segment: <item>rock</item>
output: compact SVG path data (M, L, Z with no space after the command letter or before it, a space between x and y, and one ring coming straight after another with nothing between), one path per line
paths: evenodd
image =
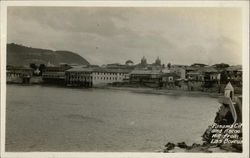
M170 150L174 149L175 145L174 143L169 142L165 145L166 149L166 150Z
M206 153L210 153L213 151L210 151L208 147L198 146L196 147L194 147L189 150L186 151L189 152L199 152Z
M177 143L177 146L181 148L187 148L188 147L185 142L180 142L182 143Z
M211 134L212 128L213 127L209 126L208 127L202 136L202 140L209 143L211 142L212 132Z
M170 153L175 153L186 152L186 150L182 148L178 147L175 147L175 148L167 152Z
M192 148L197 147L202 145L195 143L194 143L192 144Z
M242 152L242 144L232 144L232 148L233 147L239 151L237 152Z
M220 144L220 149L232 152L243 152L241 151L236 148L231 144L222 144L221 146Z

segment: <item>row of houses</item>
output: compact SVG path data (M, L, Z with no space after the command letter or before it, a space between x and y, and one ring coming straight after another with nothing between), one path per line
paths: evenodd
M175 65L164 67L158 58L155 63L147 65L144 57L139 65L125 65L113 64L101 67L95 65L81 66L70 66L66 64L58 66L46 66L43 71L41 77L43 83L50 83L78 87L90 87L101 86L109 84L121 85L154 87L159 88L189 90L208 90L215 89L216 91L223 85L230 81L235 87L242 87L242 66L233 66L221 69L218 69L213 66L193 66ZM32 77L32 68L12 67L7 67L7 81L13 81L13 78L19 79L21 83L27 83Z

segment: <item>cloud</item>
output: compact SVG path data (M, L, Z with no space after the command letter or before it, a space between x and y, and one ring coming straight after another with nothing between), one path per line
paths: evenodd
M121 8L96 7L8 7L8 43L12 42L34 47L58 50L67 50L76 52L88 60L93 64L104 64L117 62L124 63L128 58L138 63L142 56L146 56L149 62L152 62L159 56L165 64L169 62L175 63L190 64L196 62L200 62L208 64L223 62L233 64L241 64L241 13L239 9L229 8L129 8L125 7Z

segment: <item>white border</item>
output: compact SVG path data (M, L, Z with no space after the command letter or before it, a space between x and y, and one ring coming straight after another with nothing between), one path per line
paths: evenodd
M74 158L83 157L99 157L103 158L110 157L108 158L119 157L143 157L147 158L160 157L189 157L191 156L195 158L206 157L214 157L237 158L235 157L244 158L249 158L249 2L247 1L5 1L1 3L1 140L1 157L8 157L12 158L23 157L31 157L29 158L37 157L41 158L50 157L76 157ZM119 153L115 152L100 152L96 153L92 152L5 152L5 113L6 107L5 103L6 99L6 60L7 16L7 6L56 6L60 7L65 6L77 7L75 6L90 7L238 7L242 8L243 22L242 26L244 31L242 32L243 38L243 55L242 59L243 63L243 153L149 153L123 152Z

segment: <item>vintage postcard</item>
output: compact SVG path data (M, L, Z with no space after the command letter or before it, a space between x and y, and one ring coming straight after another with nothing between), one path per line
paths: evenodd
M234 157L249 158L249 1L243 1L91 1L1 1L1 157L121 157Z

